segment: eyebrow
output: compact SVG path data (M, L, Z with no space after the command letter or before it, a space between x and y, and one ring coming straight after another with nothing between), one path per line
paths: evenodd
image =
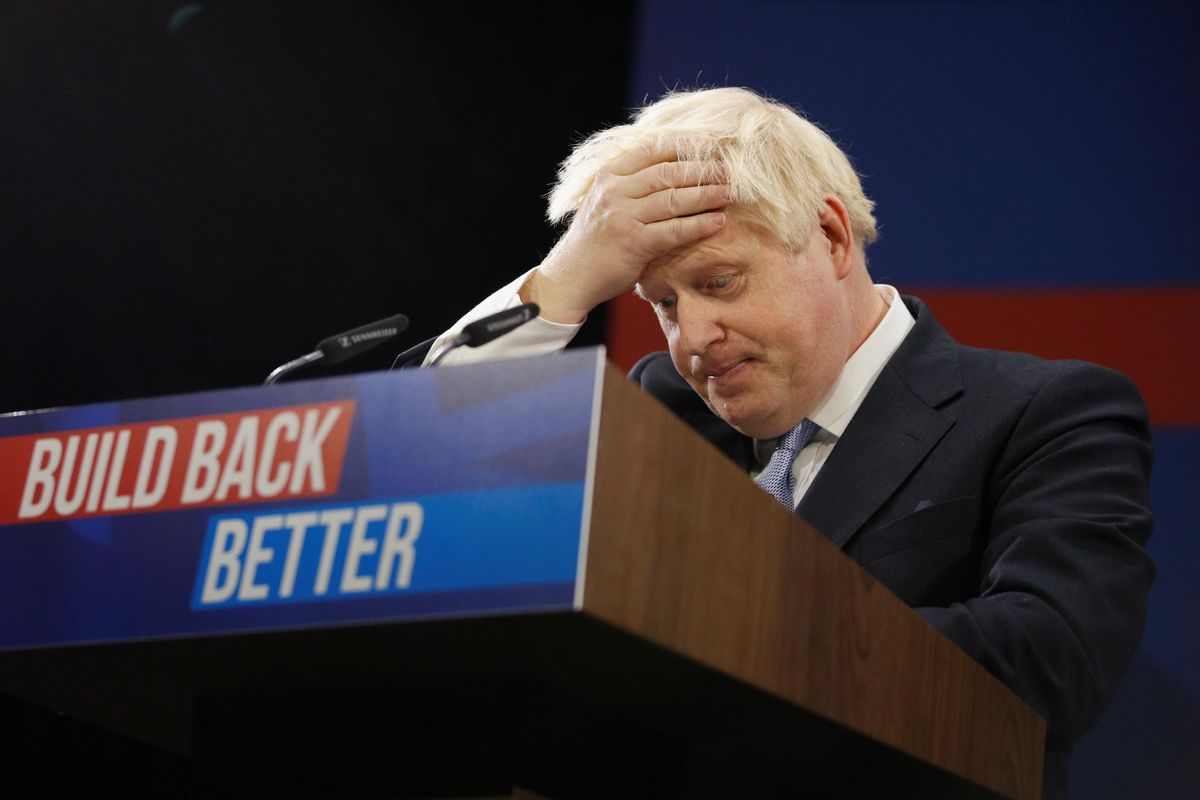
M679 268L685 277L692 278L698 275L710 277L722 273L725 269L734 266L730 263L721 262L717 263L702 263L691 266ZM638 282L633 289L633 293L641 299L655 306L656 301L649 297L642 287L642 283Z

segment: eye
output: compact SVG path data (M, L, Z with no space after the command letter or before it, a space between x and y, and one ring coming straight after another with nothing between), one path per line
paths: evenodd
M711 290L721 291L729 288L733 285L735 278L731 275L723 275L714 277L708 281L708 288Z
M662 311L667 311L674 307L676 301L673 296L667 296L655 302L654 304L656 308Z

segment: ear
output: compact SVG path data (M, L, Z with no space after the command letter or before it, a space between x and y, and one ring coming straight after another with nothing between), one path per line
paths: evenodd
M819 223L821 231L828 244L831 259L835 267L837 276L840 280L848 275L857 258L857 245L847 209L838 197L832 194L826 196L824 204L819 215Z

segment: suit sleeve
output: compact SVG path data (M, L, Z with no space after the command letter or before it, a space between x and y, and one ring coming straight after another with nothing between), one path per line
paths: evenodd
M917 608L924 618L1048 718L1048 750L1065 749L1099 717L1133 655L1144 626L1148 590L1156 571L1145 549L1152 523L1147 492L1152 449L1144 405L1132 384L1117 373L1091 365L1073 364L1037 389L1013 431L988 487L993 499L989 540L983 555L979 596L946 608Z

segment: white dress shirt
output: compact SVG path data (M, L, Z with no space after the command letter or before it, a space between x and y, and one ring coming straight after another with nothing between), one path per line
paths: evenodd
M793 464L793 509L797 506L823 466L880 373L916 322L899 297L897 290L889 285L876 285L876 289L890 308L869 336L847 361L828 396L809 417L819 428L810 443L798 453ZM581 324L560 324L538 317L506 335L478 348L459 347L439 362L443 365L459 365L509 358L549 354L565 347L577 333ZM458 334L466 324L489 314L520 305L519 290L529 276L527 272L492 294L469 312L436 340L429 353L435 353L446 342ZM774 449L775 440L755 440L755 455L764 467Z

